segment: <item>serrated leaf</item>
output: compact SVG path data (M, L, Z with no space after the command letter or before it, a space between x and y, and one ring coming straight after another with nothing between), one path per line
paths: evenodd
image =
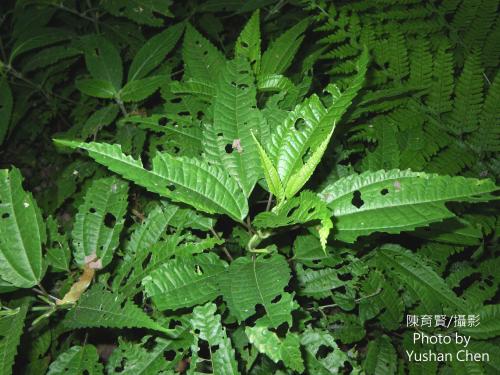
M16 302L12 307L14 313L7 316L0 316L0 373L4 375L11 375L15 357L17 353L17 348L19 344L25 322L25 318L29 307L29 300L25 298Z
M184 31L184 23L178 23L178 24L171 26L149 39L139 50L132 61L128 74L128 83L145 77L163 61L168 53L173 49Z
M97 110L88 117L84 124L80 134L83 139L87 139L89 136L94 135L102 128L112 123L116 118L118 114L119 110L118 106L114 104L110 104Z
M39 283L44 273L42 258L42 247L46 241L46 229L39 209L31 194L23 190L21 172L17 169L13 168L10 172L6 169L0 170L0 278L18 287L29 288Z
M141 308L137 306L130 300L125 299L122 295L105 290L102 286L97 284L83 294L77 303L67 314L63 322L65 326L71 329L104 327L107 328L145 328L167 333L171 331L150 318Z
M459 328L459 331L464 334L476 339L486 339L495 337L500 335L500 305L497 304L483 306L480 310L477 311L476 315L479 315L480 323L475 327L467 327Z
M188 94L196 96L204 100L208 101L212 101L216 95L217 88L212 82L199 79L190 78L182 82L178 81L172 81L170 85L170 89L173 94Z
M368 375L387 375L396 373L396 352L389 338L384 335L369 343L366 358L364 365L365 370Z
M128 82L121 90L118 95L122 101L126 102L135 102L143 100L152 95L169 77L163 76L153 76Z
M0 145L2 144L6 136L9 129L10 122L13 106L13 99L11 90L7 79L3 77L0 77Z
M304 36L302 36L309 24L309 19L305 18L300 22L296 24L274 40L263 54L260 72L260 75L277 74L283 73L291 64L303 40Z
M61 33L59 28L51 27L37 27L35 28L31 28L25 29L23 33L20 34L11 50L9 58L9 65L19 56L29 51L70 39L74 36L72 32Z
M281 183L279 175L266 152L259 142L252 133L253 140L256 143L260 158L261 164L267 184L270 192L280 201L284 198L284 189Z
M112 259L114 251L118 245L119 241L119 237L124 225L128 194L128 183L115 177L94 180L85 195L83 204L79 207L72 233L74 249L74 256L76 263L82 267L87 263L86 257L94 255L101 260L102 268L110 263Z
M265 318L269 323L269 327L277 327L284 322L291 324L291 310L284 305L278 310L273 307L273 300L280 295L284 298L284 289L288 284L290 277L290 270L285 258L280 255L273 255L268 259L261 257L253 260L245 257L241 257L232 262L227 272L221 275L218 280L222 294L231 312L240 322L248 318L256 313L255 306L260 303L264 308L266 312Z
M348 362L348 357L346 353L339 348L333 336L327 331L307 327L301 335L300 341L305 350L305 367L310 374L327 375L341 373L340 369L343 368L345 363ZM326 357L320 356L320 349L324 347L330 349Z
M56 63L61 60L66 59L80 55L82 53L78 49L71 47L67 45L62 45L43 49L39 52L33 56L29 58L29 61L24 65L22 70L26 73L43 68Z
M266 355L276 363L280 360L289 368L300 373L304 371L304 365L300 350L300 341L298 335L289 332L283 340L278 337L274 332L269 331L266 327L260 326L254 327L246 327L245 330L249 340L257 349L261 353Z
M258 74L260 69L261 51L260 19L260 10L256 9L241 32L235 44L235 56L240 56L246 58L250 63L255 74Z
M156 15L155 13L168 17L172 17L173 16L169 8L172 4L172 0L129 0L125 1L121 0L107 0L102 4L103 8L111 14L117 17L124 17L135 22L140 25L146 25L156 27L158 27L164 24L164 19Z
M109 99L114 97L117 93L116 89L113 86L110 82L102 80L92 79L80 79L75 82L75 85L78 90L87 95L99 98Z
M182 53L185 66L185 74L184 79L191 78L203 80L209 82L219 75L221 69L225 63L225 58L221 52L209 41L204 37L192 26L188 24L185 34Z
M392 170L388 171L367 172L343 178L325 187L320 195L328 204L335 218L336 238L343 241L354 242L357 237L377 232L397 233L428 225L433 222L453 217L453 213L445 206L445 202L454 201L484 201L495 198L487 194L494 192L498 189L491 180L480 180L472 178L442 176L417 172Z
M74 346L59 355L51 364L47 373L47 375L82 375L80 374L97 375L102 374L102 364L99 363L99 356L96 349L93 345L86 345L84 346Z
M215 299L220 293L217 279L227 270L227 264L216 255L211 253L194 256L179 257L166 262L157 269L144 278L142 282L147 296L151 297L156 306L160 310L173 310L184 307L189 307Z
M220 74L217 84L214 106L213 125L207 125L204 134L204 142L205 158L209 161L224 168L239 184L247 197L250 195L260 175L260 168L256 146L252 138L252 130L256 131L260 130L261 117L256 105L256 90L254 84L254 78L249 63L245 60L241 58L227 62Z
M210 354L212 366L212 373L224 375L239 374L238 367L235 357L235 353L230 340L227 336L226 332L221 323L221 316L216 314L217 306L210 302L203 306L198 306L194 308L192 317L190 320L192 327L195 331L197 337L192 346L192 352L197 353L199 349L199 339L207 341L210 348ZM196 362L191 364L191 368L196 367ZM194 358L198 358L197 354L195 354Z
M165 153L158 153L153 160L153 170L144 169L142 162L122 153L121 146L96 143L87 143L72 141L55 140L56 144L87 150L92 158L117 173L154 193L167 197L175 201L185 203L205 212L226 214L238 221L242 221L248 212L248 206L247 199L234 180L229 177L224 170L197 159L180 157L175 158Z
M261 228L274 228L299 224L304 224L313 221L319 221L321 225L318 229L321 244L324 252L326 248L326 243L330 230L334 226L330 218L331 214L327 206L318 198L316 194L309 191L303 191L300 196L292 198L275 207L272 212L263 212L257 215L254 220L254 226Z

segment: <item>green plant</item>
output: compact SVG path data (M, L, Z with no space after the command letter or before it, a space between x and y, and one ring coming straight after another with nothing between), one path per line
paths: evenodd
M494 374L500 371L497 184L499 142L498 1L351 1L334 5L326 1L85 1L25 1L1 3L0 137L2 161L0 179L0 351L2 374L214 374L455 373ZM468 351L488 354L489 361L461 362L459 343L423 343L414 334L467 336ZM408 353L430 352L451 354L455 361L417 362ZM439 327L412 324L409 317L446 318ZM465 325L448 324L465 315Z

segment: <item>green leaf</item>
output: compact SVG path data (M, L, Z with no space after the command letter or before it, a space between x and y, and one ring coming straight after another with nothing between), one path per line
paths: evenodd
M304 365L300 350L300 340L297 334L292 333L288 333L286 337L282 340L273 332L269 331L266 327L257 326L255 327L246 327L245 330L249 340L257 349L261 353L266 355L276 363L280 360L289 368L300 373L304 371Z
M48 264L57 272L69 272L70 268L71 251L70 250L67 237L67 233L63 234L59 233L59 227L57 221L51 217L48 217L46 224L49 235L47 243L52 244L52 246L48 248L46 258Z
M85 122L81 131L81 137L86 140L89 136L94 135L102 128L109 125L115 120L118 114L119 110L118 106L115 104L110 104L97 110L93 113L90 116Z
M83 346L74 346L62 353L52 362L46 375L80 375L84 374L93 375L97 375L102 374L102 364L99 363L99 356L96 348L92 345L87 345Z
M192 317L190 320L192 327L195 331L197 336L192 346L193 353L197 353L193 357L198 359L199 339L207 341L210 351L210 358L212 365L212 373L224 375L239 374L238 367L235 357L235 353L230 340L227 336L226 332L221 323L221 316L216 314L217 306L211 302L205 305L194 308ZM191 363L192 368L196 366L196 362Z
M123 73L122 61L118 50L113 43L104 37L99 35L87 35L80 40L83 48L87 69L95 80L104 81L108 83L115 91L119 91L122 85Z
M9 58L9 65L19 56L29 51L57 43L74 37L73 32L67 32L61 33L60 29L53 27L43 27L27 28L17 39L11 50Z
M73 57L75 57L81 54L81 51L75 48L71 47L67 45L61 45L43 49L39 52L33 56L29 58L29 60L23 67L23 72L26 73L34 71L54 64L61 60L67 59Z
M42 247L46 241L46 229L39 209L31 194L23 190L21 172L17 169L13 168L10 172L6 169L0 170L0 278L18 287L29 288L39 283L44 273L44 269L42 261Z
M125 102L135 102L143 100L152 95L169 77L163 76L153 76L146 78L140 79L128 82L122 89L118 94L121 100Z
M205 81L198 79L190 78L182 82L176 81L172 81L170 85L170 89L173 94L188 94L196 96L200 98L209 102L213 100L216 95L216 88L211 81Z
M168 261L144 278L142 283L144 287L146 295L151 298L156 306L159 310L173 310L184 307L189 307L215 299L220 293L217 279L227 270L227 264L216 255L211 253L194 256L189 255L185 257L181 257Z
M235 56L238 57L240 56L246 58L249 62L255 74L257 75L260 69L261 51L260 19L260 10L258 9L254 11L254 12L237 39L235 46Z
M184 70L185 72L184 79L191 78L198 79L209 82L218 77L219 73L225 64L225 57L212 43L205 38L192 26L189 23L185 33L182 54L185 65Z
M456 311L466 312L467 310L464 301L456 296L455 294L441 277L419 257L410 251L395 245L386 245L376 251L375 260L379 267L387 270L388 273L400 283L403 283L415 293L430 313L438 313L442 311L441 306L450 306Z
M282 185L277 171L269 157L264 149L259 142L252 133L253 138L255 143L256 143L260 158L261 164L267 184L270 192L280 201L284 198L284 190Z
M78 90L87 95L99 98L107 99L112 98L117 95L117 91L110 82L102 80L92 79L80 79L75 82L75 85Z
M0 145L2 144L6 136L9 129L10 122L13 106L13 100L12 93L8 84L8 80L3 77L0 77Z
M500 335L500 305L497 304L483 306L479 311L477 311L476 315L479 315L480 322L478 326L474 327L467 327L459 328L459 331L464 334L476 339L486 339L495 337Z
M241 322L248 318L256 313L255 306L260 303L264 308L267 314L263 317L267 320L270 327L277 327L284 322L291 324L291 314L290 303L282 304L273 301L277 296L281 296L283 300L287 299L284 289L288 284L290 277L290 270L285 258L280 255L273 255L268 259L263 257L259 257L253 260L245 257L241 257L232 262L227 272L219 276L219 280L220 289L226 302L232 314Z
M388 375L396 373L396 365L397 363L396 352L391 342L389 337L384 335L368 343L368 349L364 366L367 375Z
M489 193L495 192L497 188L491 180L480 180L471 178L443 176L409 171L392 170L388 171L366 172L361 174L345 177L325 187L319 196L328 203L335 219L336 239L353 243L357 237L376 232L398 233L402 231L406 231L455 216L445 205L447 201L466 201L473 202L494 199Z
M137 306L130 300L125 299L122 295L105 290L101 285L97 284L83 294L77 303L67 314L63 322L66 327L71 329L104 327L107 328L145 328L166 333L171 331L150 318L141 308Z
M319 221L322 225L318 228L318 232L323 250L326 250L326 243L330 230L333 226L332 222L330 218L331 214L328 208L315 193L308 191L303 191L300 196L292 198L275 207L272 212L263 212L257 215L254 220L254 226L261 228L274 228L299 224L304 224L313 221Z
M307 17L286 31L274 41L269 46L262 56L260 75L277 74L283 73L291 64L304 38L303 34L310 22Z
M305 351L305 366L308 374L313 374L324 375L337 374L342 373L340 369L344 367L345 362L349 361L347 354L339 348L333 336L327 331L307 327L301 335L300 342ZM320 348L327 348L329 351L326 357L320 356Z
M236 180L247 197L250 195L260 175L260 168L256 146L252 138L252 130L259 131L261 119L259 112L256 108L256 92L253 75L247 60L239 59L228 61L218 80L214 109L214 115L213 126L206 125L203 144L205 151L205 158L209 161L224 168Z
M23 330L26 315L30 304L29 300L26 298L17 301L12 307L14 313L7 316L0 316L0 358L2 359L0 362L0 373L4 375L12 375L12 368L17 351L17 350Z
M164 60L167 54L169 54L175 46L183 33L185 24L179 22L178 24L171 26L149 39L139 50L132 61L128 74L128 78L127 81L130 82L144 78Z
M115 17L125 17L130 20L131 20L140 25L146 25L156 27L162 26L165 22L164 18L156 15L161 15L167 17L173 17L173 16L169 8L173 2L172 0L107 0L102 3L103 8Z
M123 154L119 145L114 145L95 143L86 143L73 141L55 140L55 143L72 148L79 148L87 150L90 156L99 163L104 165L114 172L119 174L152 192L160 194L173 200L191 205L197 209L209 213L217 213L226 214L238 221L242 221L248 212L248 204L245 196L235 181L228 176L224 170L197 159L181 157L175 158L165 153L158 153L153 160L153 170L145 170L141 161Z
M77 264L82 268L87 262L86 257L94 255L101 260L102 267L106 267L112 260L114 251L117 247L119 242L119 237L124 225L125 219L124 215L127 209L128 187L128 183L115 177L111 177L94 180L85 195L84 202L79 208L76 217L72 233L74 250L74 257Z

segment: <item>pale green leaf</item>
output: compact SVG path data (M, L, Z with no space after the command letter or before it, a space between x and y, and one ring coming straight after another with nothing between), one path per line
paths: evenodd
M300 339L302 347L305 349L305 366L309 374L327 375L334 374L339 374L345 363L349 361L346 352L340 349L335 341L334 337L327 331L307 327L301 335ZM328 353L325 357L320 356L320 349L322 348L330 349Z
M149 39L139 50L132 61L128 74L128 82L138 80L145 77L163 61L168 53L175 47L184 30L184 23L178 23L178 24L171 26Z
M221 316L216 314L217 306L211 302L205 305L194 308L192 317L190 320L192 327L195 331L197 337L192 346L192 350L195 354L199 349L199 339L207 341L209 347L212 366L212 374L228 375L239 374L238 367L235 357L235 352L224 328L221 323ZM190 367L195 367L197 363L192 363Z
M153 192L169 198L175 201L185 203L205 212L226 214L239 221L243 220L248 212L248 204L245 196L235 181L223 170L198 159L181 157L175 158L165 153L158 153L153 160L153 170L147 170L143 167L142 162L122 153L121 146L96 143L87 143L72 141L56 140L55 143L73 148L80 148L89 151L90 156L113 171Z
M111 292L106 290L100 285L97 284L83 294L75 306L67 313L63 322L66 327L71 329L104 327L107 328L144 328L169 333L169 329L154 321L139 307L132 301L124 298L121 294Z
M10 172L6 169L0 170L0 278L18 287L27 288L37 285L43 276L44 270L42 259L42 247L46 241L46 229L39 209L31 194L23 190L21 172L14 168Z
M270 192L280 201L284 198L284 190L280 180L280 178L275 168L266 152L259 142L252 133L253 138L255 143L256 143L260 158L261 164L267 184Z
M83 204L78 208L72 233L74 252L74 257L77 264L82 268L87 262L85 258L94 255L101 260L102 267L107 266L112 260L113 254L119 243L119 237L124 225L125 220L124 216L127 208L128 188L128 183L115 177L99 179L94 180L85 195Z
M353 243L357 237L376 232L398 233L402 231L406 231L455 216L446 206L444 202L455 201L483 201L494 198L487 194L494 192L498 189L491 180L480 180L472 178L442 176L417 172L395 170L368 172L357 175L352 175L341 179L325 187L320 195L328 204L335 219L336 239Z
M83 93L90 96L107 99L112 98L117 94L116 90L110 82L102 80L92 79L80 79L75 82L75 87Z
M92 345L87 345L83 346L74 346L59 355L51 364L47 373L47 375L80 375L84 374L93 375L97 375L102 374L102 364L99 363L99 356L96 348Z
M215 299L220 293L217 279L227 270L227 264L216 255L211 253L194 256L179 257L166 262L157 269L144 278L142 283L144 287L146 295L151 298L156 306L159 310L173 310L184 307L189 307Z

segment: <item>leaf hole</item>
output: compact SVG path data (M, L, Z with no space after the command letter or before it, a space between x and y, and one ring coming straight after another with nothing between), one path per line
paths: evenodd
M300 118L300 119L297 120L294 125L295 130L300 131L304 130L306 126L306 124L304 120Z
M228 145L227 143L225 147L225 151L227 154L231 154L233 151L233 149L232 144L228 143Z
M389 190L385 188L380 191L381 195L385 195L389 193Z
M93 214L96 213L96 209L92 207L89 209L89 213Z
M249 85L244 83L241 83L236 86L240 89L241 89L245 90L249 88Z
M321 359L325 359L329 354L333 352L333 348L325 345L321 345L318 349L316 356Z
M170 321L169 324L168 328L171 329L173 329L177 327L177 326L181 326L181 322L177 320L174 319Z
M249 44L247 42L243 41L241 41L241 46L244 48L248 48L249 46Z
M210 349L212 354L218 351L219 347L219 345L217 344L215 345L210 346Z
M359 209L360 208L363 206L364 202L361 198L361 192L357 190L353 192L353 197L351 201L352 205Z
M295 212L298 208L298 206L293 207L289 212L288 210L287 216L288 218L292 217Z
M168 120L167 121L167 117L163 116L165 117L161 117L158 121L158 125L164 126L166 125Z
M168 350L163 353L164 359L169 362L173 361L174 360L176 356L176 352L173 350Z
M107 212L104 218L104 222L105 226L109 228L113 228L115 226L116 222L116 217L112 214Z
M278 295L270 302L274 304L279 302L282 298L282 297L281 293L280 295Z
M171 184L169 185L167 185L167 189L172 192L176 190L176 189L175 185Z
M10 214L9 213L5 213L3 214L2 215L2 219L6 219L10 217Z

